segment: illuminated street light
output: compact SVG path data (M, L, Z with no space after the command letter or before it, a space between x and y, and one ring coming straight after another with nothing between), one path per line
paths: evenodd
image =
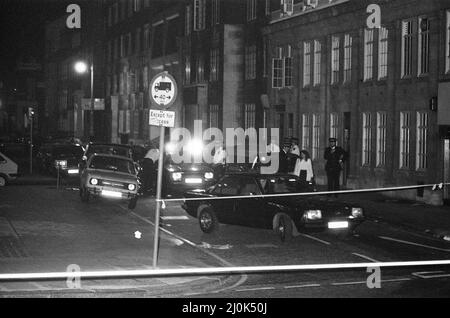
M82 74L87 73L90 67L90 72L91 76L90 91L90 127L89 131L90 137L93 137L94 133L94 97L93 93L94 77L94 68L92 63L89 68L89 66L87 62L82 61L78 61L74 64L74 68L77 73Z

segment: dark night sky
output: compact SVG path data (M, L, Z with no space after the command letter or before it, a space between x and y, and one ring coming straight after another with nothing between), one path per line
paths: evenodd
M77 3L77 0L0 0L0 80L10 78L16 62L19 57L30 55L36 57L39 62L42 61L44 50L44 31L45 21L50 20L62 15L66 14L66 6L71 3Z

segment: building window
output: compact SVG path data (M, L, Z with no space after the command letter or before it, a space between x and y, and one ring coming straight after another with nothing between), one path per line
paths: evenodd
M113 8L112 6L113 22L115 24L117 24L119 20L119 12L118 3L114 3Z
M423 75L429 73L429 62L430 40L430 23L428 17L419 17L419 24L418 47L418 65L419 75Z
M255 104L245 104L244 107L244 115L245 127L244 125L245 130L249 129L250 128L255 128L256 111L256 107Z
M315 160L320 159L320 138L321 134L320 119L320 115L318 114L313 114L313 126L312 147L312 159Z
M140 11L141 7L141 0L134 0L134 11L136 12Z
M417 112L416 141L417 142L416 147L416 170L423 170L427 168L427 147L428 139L427 141L428 125L428 113L424 112Z
M284 59L284 86L289 87L293 85L293 77L292 60L292 56L291 47L289 44L287 47L287 51L286 55ZM255 57L256 59L256 54Z
M293 137L294 123L294 115L293 113L289 113L288 116L288 127L287 136L288 138L292 138Z
M332 39L332 56L331 60L332 66L332 73L331 84L335 84L339 82L339 66L340 58L339 54L340 44L340 40L338 36L333 36Z
M189 4L187 7L186 5L185 18L185 35L190 35L192 30L192 16L191 7Z
M364 42L364 79L365 81L372 80L373 76L373 62L374 40L374 33L373 29L365 29Z
M265 15L268 16L271 14L271 0L265 0Z
M388 29L382 26L379 30L379 42L378 63L378 78L379 80L387 78L388 63Z
M251 21L256 19L256 12L257 0L247 0L247 6L246 10L247 14L247 21Z
M303 114L302 117L302 149L304 149L308 151L310 148L310 125L311 115L309 114Z
M339 139L339 114L337 113L331 113L330 116L330 138L336 138L338 141Z
M315 86L320 85L321 81L321 56L322 58L321 49L321 45L320 41L315 40L314 43L314 77L313 81Z
M413 25L412 21L402 21L402 48L401 57L402 77L412 76L413 56Z
M272 59L272 79L273 79L272 83L272 87L275 88L282 88L283 86L283 60L281 57L281 48L277 48L277 57Z
M399 165L401 169L405 169L410 167L410 162L409 158L410 152L410 112L401 112L400 115L400 160Z
M283 13L288 15L292 15L293 11L294 4L294 0L282 0L283 12Z
M352 63L352 48L353 38L348 34L346 34L344 38L344 83L347 83L351 81Z
M311 83L311 43L307 42L304 42L303 65L303 87L308 87Z
M143 51L148 49L149 47L150 32L149 25L145 25L144 27L143 42L142 49Z
M185 84L190 84L191 82L191 63L190 58L191 57L187 56L185 58L185 72L184 80Z
M362 165L365 166L369 166L371 163L372 140L372 134L371 113L363 113L362 132Z
M204 59L203 55L200 55L197 59L197 70L196 79L198 83L203 82L204 80Z
M450 11L447 11L446 18L446 40L445 44L446 48L446 73L450 73Z
M211 11L211 21L212 25L219 24L220 22L220 0L212 0Z
M249 80L257 78L256 77L256 45L251 45L253 46L249 46L245 47L245 79Z
M262 51L263 59L263 76L266 77L268 76L267 65L267 42L265 39L263 42L263 53Z
M112 26L113 10L113 8L112 7L108 7L107 12L108 17L107 20L107 26L110 27Z
M210 52L210 81L218 81L219 65L219 49L212 49Z
M377 133L376 140L377 138L376 151L376 166L379 167L383 167L385 166L386 154L386 138L387 120L387 116L386 112L377 112Z
M218 128L219 124L219 106L217 105L209 105L209 128Z
M194 31L199 31L204 30L205 26L205 16L206 0L194 0Z
M139 27L136 31L135 40L135 52L136 54L140 52L141 50L141 45L142 37L141 30Z

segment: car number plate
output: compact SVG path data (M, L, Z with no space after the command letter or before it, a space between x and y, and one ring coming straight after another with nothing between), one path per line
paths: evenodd
M185 181L185 183L190 184L197 184L202 183L202 179L200 178L186 178Z
M328 224L328 228L331 229L339 229L348 228L349 226L348 222L346 221L342 221L344 222L329 222Z
M122 194L119 192L104 190L102 190L101 193L101 195L109 197L120 198L122 197Z

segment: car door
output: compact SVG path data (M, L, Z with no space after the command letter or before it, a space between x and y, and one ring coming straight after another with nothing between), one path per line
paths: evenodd
M235 205L236 200L234 198L228 199L212 200L211 203L221 223L236 224ZM213 195L221 197L233 197L238 195L239 187L239 180L234 176L224 176L215 187L211 192Z
M250 176L244 176L240 178L240 188L239 195L246 197L241 199L237 199L235 205L235 211L236 217L239 223L238 224L254 227L262 227L266 223L264 219L266 207L264 198L258 197L262 194L261 190L254 177Z

